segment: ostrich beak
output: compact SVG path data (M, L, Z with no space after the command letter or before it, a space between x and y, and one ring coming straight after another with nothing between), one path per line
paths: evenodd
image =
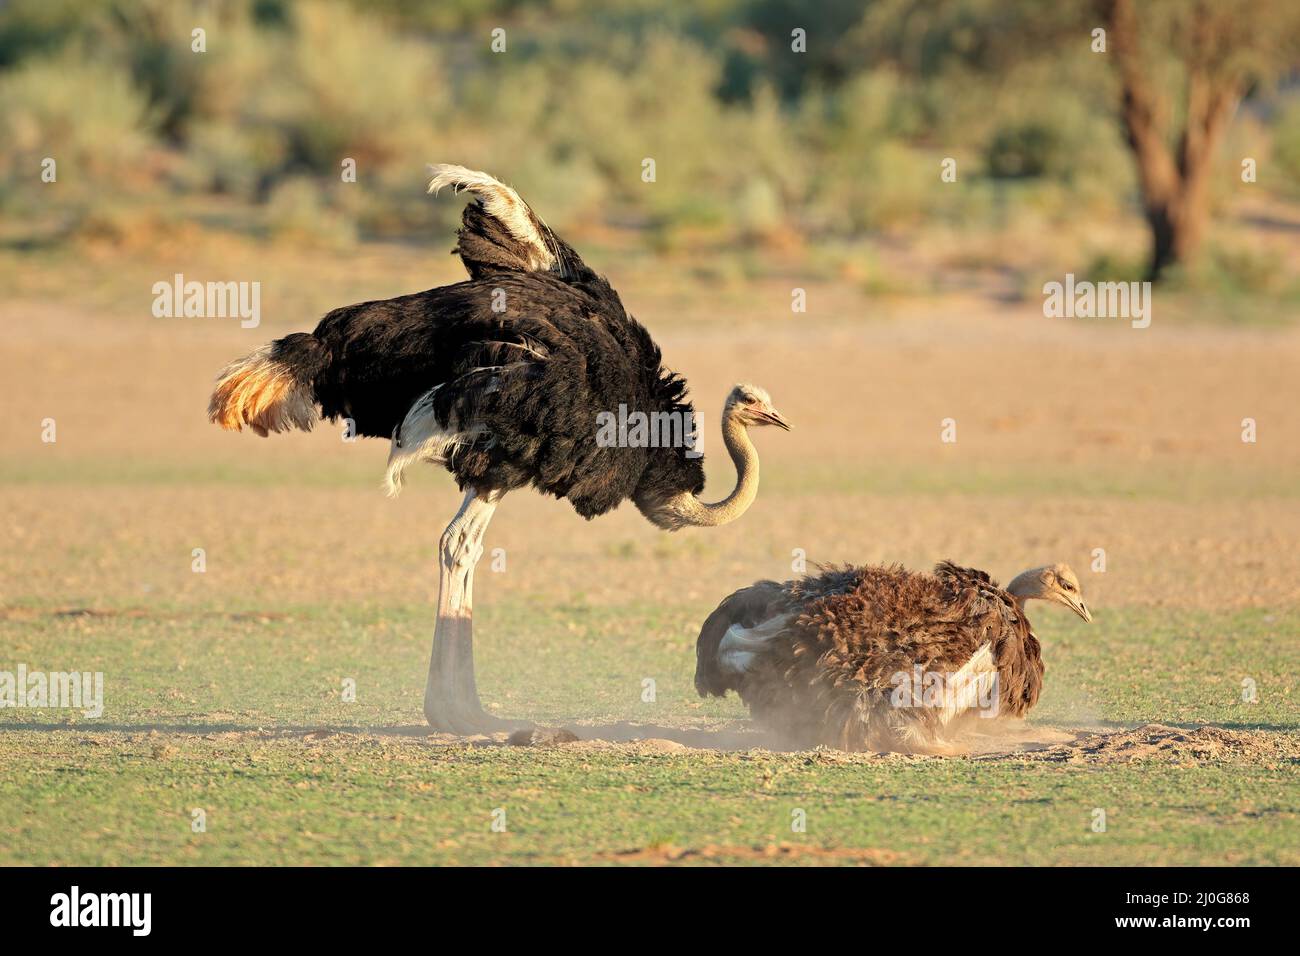
M774 425L784 430L788 431L792 428L777 411L769 406L768 408L761 410L755 412L755 416L764 423Z
M1067 605L1073 610L1086 622L1090 623L1093 618L1084 600L1080 597L1078 598L1067 598Z

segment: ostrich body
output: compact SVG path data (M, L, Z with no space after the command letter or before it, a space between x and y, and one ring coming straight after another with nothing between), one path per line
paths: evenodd
M1022 717L1038 700L1044 670L1039 644L1023 611L1026 600L1041 599L1068 606L1086 621L1092 620L1072 570L1061 564L1025 571L1003 589L984 572L943 562L929 575L895 566L830 568L817 575L782 583L764 581L730 594L706 620L698 638L695 686L702 697L737 691L756 720L782 733L793 746L827 745L848 750L943 751L945 731L977 709L989 715Z
M485 530L504 493L527 486L566 500L585 518L596 517L628 499L661 529L720 525L739 517L756 498L759 461L747 434L749 425L785 425L765 392L753 386L735 386L723 407L723 439L737 469L736 489L718 503L703 503L704 465L692 442L653 446L598 441L598 417L624 407L648 414L694 417L684 380L662 366L660 351L644 328L626 313L616 291L541 221L514 191L486 174L454 166L435 166L430 193L449 185L475 194L464 212L456 249L469 274L468 281L396 298L347 306L328 313L311 333L292 333L231 364L219 374L209 409L209 419L227 429L251 428L260 435L295 428L309 431L318 418L351 420L355 434L392 440L384 485L396 495L412 462L440 463L454 476L465 498L441 538L439 603L424 709L431 726L454 733L473 733L520 726L490 717L481 707L475 684L472 647L472 584Z

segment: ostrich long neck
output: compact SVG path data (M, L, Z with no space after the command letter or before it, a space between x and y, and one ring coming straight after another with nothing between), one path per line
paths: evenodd
M1031 598L1038 598L1042 597L1043 586L1039 577L1040 569L1032 569L1017 575L1004 589L1015 598L1022 612L1024 611L1025 601Z
M738 415L729 412L724 414L722 428L723 440L737 472L737 481L734 489L727 497L715 503L704 503L693 495L685 495L678 501L684 523L699 526L718 526L739 518L751 505L756 498L759 482L759 459L755 448L748 436L747 428L740 420Z

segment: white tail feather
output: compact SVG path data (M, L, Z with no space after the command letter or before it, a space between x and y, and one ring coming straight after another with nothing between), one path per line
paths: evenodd
M467 190L475 195L488 214L502 223L515 239L527 246L530 252L530 269L541 270L553 268L557 260L537 225L538 220L516 191L486 173L451 164L436 164L429 167L432 176L427 192L435 194L444 187L450 186L457 190Z
M749 629L739 624L733 624L728 628L718 646L717 657L719 669L725 674L739 676L747 672L759 651L774 637L781 633L794 615L785 614L772 617Z
M996 677L997 671L993 661L990 643L985 643L962 668L948 677L945 688L944 705L939 714L941 725L946 726L955 718L978 704L981 693L988 689L988 682Z
M403 482L405 469L411 464L418 462L442 463L448 460L458 447L472 443L486 432L482 425L471 425L465 428L449 427L439 423L434 413L434 398L440 386L436 386L418 399L407 413L393 437L384 482L385 491L391 498L399 495Z

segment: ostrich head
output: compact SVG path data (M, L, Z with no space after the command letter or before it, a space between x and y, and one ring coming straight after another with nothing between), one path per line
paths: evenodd
M650 520L662 529L673 530L688 526L713 527L729 523L744 514L757 496L759 476L759 459L747 430L752 426L774 425L788 431L790 426L773 406L767 392L758 386L743 383L735 386L728 395L723 409L722 422L723 441L736 469L736 486L726 498L712 503L704 503L692 491L686 490L638 505Z
M790 426L773 406L768 392L755 385L743 383L736 385L729 394L724 405L724 420L729 419L737 421L747 427L753 426L774 425L788 431Z
M1023 572L1010 582L1006 589L1022 603L1029 599L1040 599L1060 604L1071 609L1086 622L1091 622L1091 614L1082 597L1078 578L1068 565L1061 563L1036 568Z

